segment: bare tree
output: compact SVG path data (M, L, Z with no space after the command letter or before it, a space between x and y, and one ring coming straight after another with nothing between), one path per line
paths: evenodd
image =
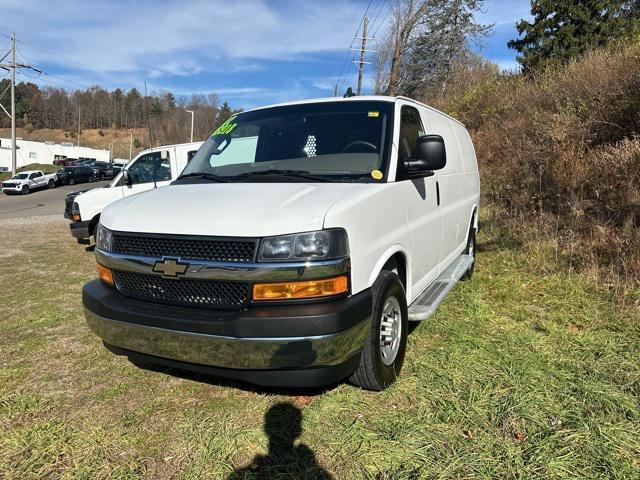
M388 78L384 90L387 95L396 95L401 81L403 66L403 59L409 51L410 46L416 30L424 13L429 5L429 0L390 0L391 6L391 24L385 41L385 45L387 52L380 56L387 55L390 59Z

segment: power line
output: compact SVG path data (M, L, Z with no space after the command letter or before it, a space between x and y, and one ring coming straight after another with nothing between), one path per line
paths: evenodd
M371 26L372 31L378 18L388 1L389 0L383 0L377 13L375 16ZM376 35L379 30L385 23L384 19L383 19L376 29L373 32L371 36L375 38Z
M67 63L72 63L80 67L84 70L95 73L94 68L88 65L56 52L56 51L37 45L19 40L16 40L17 43L33 49L39 50L57 58L63 60ZM64 82L70 83L83 89L87 89L91 87L66 78L57 76L53 74L43 71L42 74L51 77L56 78ZM0 35L9 38L9 36L1 32Z
M79 66L89 71L93 71L93 67L87 65L71 58L60 54L54 50L30 43L26 43L23 41L16 39L16 43L23 45L27 47L35 49L40 50L45 53L55 56L67 62L74 63ZM11 38L8 34L0 33L0 35L10 39Z

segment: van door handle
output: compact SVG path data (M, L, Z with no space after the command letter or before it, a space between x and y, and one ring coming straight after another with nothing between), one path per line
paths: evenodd
M437 202L437 206L440 206L440 194L439 183L440 182L436 181L436 190Z

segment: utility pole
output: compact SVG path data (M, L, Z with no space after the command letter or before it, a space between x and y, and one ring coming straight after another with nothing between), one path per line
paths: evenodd
M11 70L11 124L12 146L12 176L16 175L17 167L16 133L15 104L15 91L16 69L16 52L15 33L11 33L11 58L12 56L11 65L12 65Z
M129 129L130 137L129 162L131 162L132 158L132 152L133 142L132 129Z
M80 135L81 131L80 127L81 111L80 106L78 109L78 116L77 135L77 146L80 147Z
M16 42L15 33L12 33L10 37L10 51L0 58L0 62L4 61L9 55L11 59L11 63L0 63L0 67L10 72L11 106L11 113L9 114L4 107L0 104L4 113L11 118L12 150L12 175L16 175L17 165L16 127L15 110L15 94L16 72L17 68L26 68L31 69L39 73L43 73L41 71L25 63L16 63Z
M193 143L194 124L194 111L189 110L185 110L186 112L191 114L191 129L190 142Z
M149 148L152 148L152 144L153 142L151 126L150 117L150 112L148 104L147 85L145 79L144 84L145 97L144 102L147 116L148 124L149 144Z
M361 95L362 85L362 80L364 65L367 37L368 17L365 15L363 25L363 30L361 42L360 59L358 67L358 74L357 91L357 95Z

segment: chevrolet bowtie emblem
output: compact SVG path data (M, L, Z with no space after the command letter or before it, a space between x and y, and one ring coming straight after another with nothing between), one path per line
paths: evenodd
M180 275L183 275L186 271L188 267L188 264L182 263L175 259L163 259L156 262L153 267L153 271L158 273L162 273L162 277L176 278Z

